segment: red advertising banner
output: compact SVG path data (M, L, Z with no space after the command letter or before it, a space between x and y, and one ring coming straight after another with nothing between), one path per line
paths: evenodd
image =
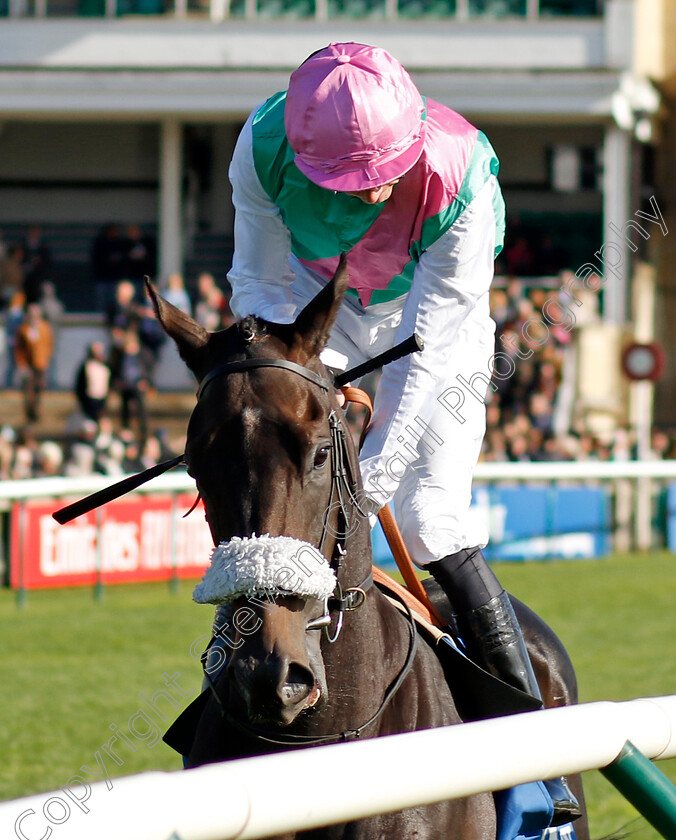
M22 508L15 503L11 516L10 585L15 588L41 588L141 581L169 580L173 575L181 577L200 577L209 563L213 543L201 506L183 520L194 500L188 496L177 496L173 516L171 496L144 496L111 503L61 526L50 515L60 504L54 501L27 501ZM102 538L97 539L97 520Z

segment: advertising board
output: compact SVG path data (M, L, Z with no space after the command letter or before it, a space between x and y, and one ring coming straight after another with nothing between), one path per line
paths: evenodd
M54 501L27 501L22 508L15 503L11 516L11 562L10 585L15 588L44 588L102 583L167 580L175 575L179 577L201 577L209 561L213 544L201 505L184 519L193 502L192 496L178 495L173 511L171 497L167 495L130 498L111 503L63 525L56 524L51 515L57 505ZM101 539L97 540L97 523L101 530Z

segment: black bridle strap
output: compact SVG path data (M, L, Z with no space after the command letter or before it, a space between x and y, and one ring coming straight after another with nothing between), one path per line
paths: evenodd
M198 402L207 386L215 379L228 374L263 367L271 367L284 369L294 373L317 385L327 392L333 388L332 384L325 378L303 366L285 359L263 358L254 358L228 363L211 370L201 381L197 394Z
M248 359L229 363L218 367L206 374L199 386L197 397L198 401L205 389L215 378L235 372L262 367L275 367L294 372L328 392L334 387L340 387L354 376L360 376L376 367L386 364L399 358L403 355L424 349L422 341L415 334L403 342L366 363L337 376L333 385L327 379L297 363L282 359ZM89 496L52 514L53 518L60 524L64 524L81 515L105 504L127 493L182 462L185 455L181 455L150 468Z

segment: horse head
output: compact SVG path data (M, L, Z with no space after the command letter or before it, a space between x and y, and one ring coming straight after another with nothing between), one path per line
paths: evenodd
M243 710L248 720L286 727L309 707L321 708L327 701L328 689L322 645L322 629L334 636L343 611L362 602L361 585L370 575L371 557L368 525L359 501L359 472L354 449L328 373L320 360L348 283L344 259L334 277L289 325L278 325L250 316L224 331L209 333L149 288L158 318L199 382L198 401L189 423L185 459L202 499L215 547L210 568L194 596L200 602L231 603L227 636L232 652L227 672L228 701Z

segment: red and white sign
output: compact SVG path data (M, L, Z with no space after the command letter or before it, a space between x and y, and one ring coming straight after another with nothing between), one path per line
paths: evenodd
M177 497L174 524L175 532L172 538L172 502L169 496L151 496L113 502L100 509L101 540L97 541L97 512L93 511L61 526L50 515L61 503L42 501L25 502L22 517L19 505L15 505L12 511L10 564L10 585L15 588L42 588L103 583L167 580L175 574L180 577L200 577L208 565L213 543L201 506L186 518L182 518L192 505L193 499L187 495ZM175 546L175 558L172 559L172 540ZM19 533L23 520L23 536Z
M666 360L665 351L657 342L650 343L632 343L624 349L621 360L623 370L626 376L633 381L649 380L656 381L660 379L664 371Z

